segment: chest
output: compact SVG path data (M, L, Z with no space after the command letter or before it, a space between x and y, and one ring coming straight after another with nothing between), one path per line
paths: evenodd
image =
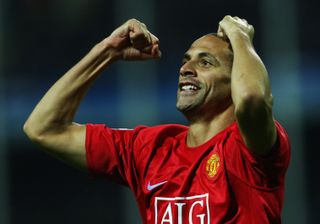
M140 178L140 182L142 187L142 191L138 200L141 206L145 206L149 214L149 219L156 220L158 224L164 221L176 219L177 223L181 223L178 219L190 219L195 221L192 223L206 223L205 220L210 220L210 210L217 206L226 204L230 200L229 196L224 162L223 149L220 144L215 144L198 151L191 151L182 147L179 143L161 145L154 151L150 155L146 156L141 170L143 174ZM187 223L182 220L183 223Z
M167 197L180 197L193 196L205 194L213 194L216 189L225 189L226 179L223 148L219 142L198 150L183 147L178 141L171 141L154 147L148 154L144 155L144 158L139 168L140 178L139 180L142 187L143 194L148 197L160 196Z

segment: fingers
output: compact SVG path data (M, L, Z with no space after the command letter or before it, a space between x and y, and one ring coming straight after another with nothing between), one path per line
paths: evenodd
M128 21L129 30L129 34L130 42L133 47L137 49L143 49L145 48L159 43L159 41L157 37L148 31L148 30L145 24L135 19L132 19Z
M240 18L236 16L233 17L229 15L226 15L219 23L218 31L217 33L219 37L225 38L230 37L234 33L239 30L242 31L247 34L250 38L252 40L254 33L254 29L252 25L247 22L247 20Z
M136 51L136 56L130 56L135 59L140 59L144 60L149 59L159 58L161 57L161 53L159 49L159 39L153 34L148 30L146 25L135 19L130 19L132 20L127 21L129 32L129 39L131 47L139 51L139 53ZM133 52L132 50L131 53Z
M106 37L106 42L117 52L118 52L119 58L127 60L139 60L153 59L161 57L161 53L159 49L159 39L148 30L147 26L143 23L135 19L130 19L111 33L111 34L107 39Z
M217 35L223 39L227 39L227 36L222 27L222 26L219 25L217 33Z
M129 48L124 51L123 58L125 60L141 60L156 59L161 57L161 53L158 45L154 45L154 47L146 49L139 50L135 48Z
M121 37L122 43L117 49L120 53L122 59L127 60L143 60L161 58L161 53L159 49L159 39L148 30L145 24L135 19L131 19L118 28L116 32L113 32L113 37ZM114 39L120 39L116 38Z
M161 56L161 52L159 48L159 40L156 36L151 33L150 34L151 40L151 44L150 51L145 51L143 52L150 53L151 53L152 56L156 58L160 58Z

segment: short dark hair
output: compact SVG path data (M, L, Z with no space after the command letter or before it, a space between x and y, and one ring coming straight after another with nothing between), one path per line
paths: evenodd
M227 55L227 56L231 63L233 62L233 56L234 58L232 46L230 40L227 38L223 38L216 33L215 32L211 32L213 33L209 33L205 35L211 35L221 39L224 41L226 41L229 45L229 50L231 51L230 54Z
M217 35L219 34L215 32L211 32L213 33L209 33L205 35L212 35L221 39L229 43L229 47L232 52L233 52L232 46L229 39L227 37L226 39L221 37L222 36Z

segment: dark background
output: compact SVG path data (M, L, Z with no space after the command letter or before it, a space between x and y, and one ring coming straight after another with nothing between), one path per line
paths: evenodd
M319 131L320 124L319 77L320 67L319 44L320 40L319 21L319 3L311 0L259 1L211 1L199 0L195 1L141 0L137 1L79 0L1 0L0 5L0 60L0 143L1 149L0 170L0 224L75 223L139 223L139 217L131 196L125 188L105 180L94 179L50 157L28 141L22 131L23 124L37 102L49 87L99 41L128 19L134 17L143 21L160 40L163 58L155 62L122 62L111 66L94 85L83 102L76 118L77 123L106 123L112 127L132 127L138 124L185 123L184 118L175 110L175 96L178 71L182 56L193 40L203 34L216 31L218 22L227 14L234 15L247 19L256 29L254 42L257 51L264 61L269 71L275 102L275 117L286 127L292 140L292 159L287 178L283 223L318 223L320 219L319 170Z

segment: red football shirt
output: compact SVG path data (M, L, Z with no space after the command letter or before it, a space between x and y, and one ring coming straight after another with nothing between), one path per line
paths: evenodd
M234 123L205 143L197 147L190 148L186 145L187 127L180 125L163 125L152 127L140 126L132 130L111 129L103 125L97 125L87 124L86 135L86 151L88 168L91 173L102 174L109 178L126 185L134 192L140 211L144 223L167 224L200 224L243 223L250 224L281 223L280 217L283 204L284 188L284 179L290 156L290 147L288 137L284 129L276 122L278 136L276 145L268 157L260 157L252 154L246 147L241 136L236 121Z

